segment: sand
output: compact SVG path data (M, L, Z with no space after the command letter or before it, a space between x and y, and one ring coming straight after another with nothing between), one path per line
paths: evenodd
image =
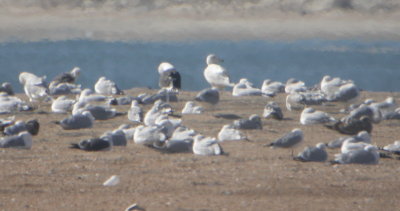
M247 117L253 113L261 115L266 102L273 99L283 108L285 120L281 121L263 119L263 130L249 130L245 132L252 141L222 142L222 146L229 156L198 156L190 153L164 154L146 147L135 145L131 139L127 147L114 147L111 151L95 152L87 152L68 148L69 144L91 137L100 135L105 131L117 128L121 123L129 123L125 115L107 121L96 121L93 129L65 131L51 121L60 120L66 116L62 114L27 112L15 114L16 119L26 119L37 118L41 124L39 135L35 136L32 150L0 149L0 210L123 210L135 202L147 210L286 210L394 210L399 207L399 159L381 159L379 165L331 165L327 163L304 163L292 160L292 154L296 154L308 145L314 145L319 142L327 142L341 136L339 133L327 129L320 125L310 126L299 125L299 112L288 112L284 106L284 93L272 99L261 97L232 97L230 93L224 91L220 103L214 107L207 107L207 112L202 115L183 115L183 124L201 133L211 136L216 136L220 128L233 120L214 118L213 113L229 113ZM373 143L380 146L391 143L399 137L399 120L391 120L375 125L372 134ZM296 127L303 129L305 136L304 142L298 147L291 149L273 149L263 146ZM183 91L179 95L179 102L171 103L179 114L186 100L192 100L196 93ZM388 96L399 97L400 93L363 92L361 99L370 98L381 100ZM336 103L327 106L316 106L317 109L326 111L339 118L342 114L337 112L344 105ZM106 187L101 184L113 175L119 175L120 182L117 186ZM143 91L150 93L156 90L132 89L125 92L134 96ZM328 149L330 161L338 150ZM120 111L127 111L130 106L115 106ZM41 104L41 110L49 111L49 105ZM1 115L1 119L10 115ZM149 110L149 105L143 108Z

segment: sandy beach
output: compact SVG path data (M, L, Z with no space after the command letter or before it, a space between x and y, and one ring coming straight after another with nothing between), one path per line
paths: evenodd
M271 100L275 101L282 107L285 117L283 121L263 119L263 129L244 131L252 142L241 141L220 143L229 156L197 156L190 153L164 154L149 148L137 145L130 141L126 147L114 147L111 151L97 152L86 152L67 148L69 144L88 138L101 135L106 131L117 128L120 124L129 122L126 116L120 116L110 120L95 122L94 128L68 131L62 129L51 121L63 119L66 115L50 113L49 104L41 104L41 109L48 113L27 112L15 113L16 119L25 119L37 118L41 125L39 134L34 137L32 150L0 149L1 172L0 177L0 210L122 210L135 203L147 210L173 210L178 211L203 210L395 210L400 205L398 190L400 186L398 175L400 161L395 159L381 159L378 165L331 165L327 163L303 163L292 160L292 155L296 154L306 146L314 145L319 142L327 142L343 136L320 125L304 126L299 123L300 112L288 112L284 105L285 94L280 94L274 98L254 97L232 97L229 92L223 92L221 102L214 107L207 107L204 115L183 115L183 124L205 135L216 136L222 125L231 123L232 120L215 118L212 114L223 113L247 117L252 114L261 114L266 103ZM380 147L398 140L400 120L387 120L373 126L372 142ZM294 149L272 149L264 146L297 126L304 131L305 139L303 143ZM179 101L171 104L178 115L186 101L194 98L196 92L182 91L179 95ZM372 98L379 101L389 96L400 97L400 93L362 92L361 99ZM327 111L335 117L343 116L337 111L344 106L339 103L331 103L326 106L315 106L316 109ZM121 181L117 186L106 187L101 184L112 175L118 175ZM125 92L133 97L142 92L151 93L157 91L135 88ZM330 161L339 150L328 149ZM120 111L127 111L130 106L114 106ZM146 105L143 110L148 111L150 105ZM20 98L27 99L21 93ZM4 118L11 115L0 115Z

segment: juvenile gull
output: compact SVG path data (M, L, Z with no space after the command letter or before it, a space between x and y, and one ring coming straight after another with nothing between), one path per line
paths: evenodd
M232 87L234 84L231 83L230 80L227 70L220 65L220 63L224 61L223 60L213 54L211 54L207 56L206 60L207 66L204 71L204 76L207 82L214 88L221 89L221 90L225 88L226 87Z
M108 138L92 138L90 139L82 140L82 141L77 144L78 143L72 143L70 146L70 148L83 150L86 151L107 151L112 149L112 143L110 139Z
M67 113L71 112L74 104L75 104L76 100L70 99L69 99L64 95L57 97L52 103L51 108L51 109L53 113Z
M27 149L31 149L32 145L32 138L31 134L26 131L23 131L17 135L7 136L0 138L0 148L12 148Z
M354 135L361 131L366 131L371 134L373 127L372 122L368 116L364 116L359 119L351 118L343 120L336 121L333 125L325 125L327 128L338 131L340 133L350 135Z
M134 100L133 100L131 104L131 107L129 108L127 116L128 116L128 120L138 123L143 122L143 110L139 105L138 101Z
M227 124L229 125L224 125L221 129L218 134L218 140L222 142L225 141L231 141L244 140L248 140L245 134L240 131L241 130L235 129L233 125Z
M75 67L69 72L62 73L58 75L54 78L50 84L59 85L57 84L63 83L67 83L72 84L76 82L77 78L80 74L80 69L79 67Z
M263 117L266 118L270 118L278 120L282 120L283 118L283 113L281 109L277 103L272 101L270 103L269 101L265 107L264 106Z
M201 102L205 102L214 105L218 103L220 98L218 89L214 88L207 88L202 90L196 95L195 100Z
M63 129L67 130L80 129L87 128L91 128L93 125L95 119L89 111L83 111L82 113L78 113L68 117L58 122L55 122L55 123L60 125Z
M342 153L338 154L335 155L335 160L331 162L334 164L378 164L380 156L376 147L371 145L368 145L363 148L357 150L353 150L346 153Z
M295 128L290 132L286 134L285 135L269 144L263 145L265 146L280 147L284 148L288 148L296 145L300 143L303 139L304 135L302 130L298 128Z
M235 120L233 123L234 128L239 129L262 129L262 122L260 116L256 114L252 114L248 119L243 119Z
M216 139L211 137L206 137L202 135L197 135L194 140L193 147L192 149L194 154L199 155L203 155L207 156L212 155L220 155L224 154L222 147L221 147Z
M204 108L200 106L198 106L194 103L196 102L191 101L187 101L185 104L185 105L181 112L183 114L200 114L204 112Z
M319 143L314 147L307 147L295 157L294 156L294 160L296 160L306 162L324 162L327 160L328 156L327 152L326 151L326 147L324 143Z
M327 123L331 122L335 122L336 120L328 114L324 112L313 109L315 108L308 107L303 110L300 117L300 123L304 125L319 124Z
M117 85L113 81L109 80L104 77L100 77L96 83L94 87L95 92L99 94L110 95L118 95L123 94L123 91L119 89Z

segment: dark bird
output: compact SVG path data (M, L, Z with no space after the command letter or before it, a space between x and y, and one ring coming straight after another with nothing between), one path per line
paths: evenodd
M36 135L38 134L40 125L37 119L32 119L34 120L29 120L25 122L23 121L18 121L13 124L6 126L3 131L3 134L10 136L11 135L16 135L20 133L20 132L27 131L32 135Z
M201 102L205 102L214 105L218 103L220 98L218 89L214 88L207 88L202 90L196 95L195 100Z
M371 119L367 116L363 116L359 119L353 119L355 118L346 119L345 121L341 120L340 120L336 122L332 125L325 125L327 128L338 131L340 133L350 135L354 135L361 131L366 131L369 133L371 133L373 127L372 124Z
M77 77L79 76L80 72L80 68L78 67L74 67L70 72L62 73L54 78L52 82L56 83L54 84L67 83L75 83Z
M79 143L71 143L70 149L71 148L76 149L80 149L86 151L102 151L111 150L112 146L112 145L111 141L107 138L90 138L92 139L83 140Z

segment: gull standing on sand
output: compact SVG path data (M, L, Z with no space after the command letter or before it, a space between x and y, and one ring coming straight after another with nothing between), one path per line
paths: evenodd
M314 147L307 147L295 157L294 156L294 160L296 160L306 162L324 162L327 160L328 156L328 154L326 150L326 145L323 143L319 143Z
M0 138L0 148L12 148L27 149L31 149L32 145L32 137L30 133L26 131L23 131L17 135L9 136L7 136Z
M139 105L139 104L137 100L132 100L131 107L129 108L127 116L128 116L128 120L132 121L133 122L139 123L143 122L143 110Z
M185 104L185 105L181 112L183 114L200 114L204 112L204 108L200 106L198 106L194 103L196 102L191 101L187 101Z
M223 60L213 54L211 54L207 56L206 60L207 66L204 71L204 76L206 80L211 86L211 87L223 90L226 87L231 87L235 85L230 82L230 79L227 70L220 65L223 61Z
M224 154L224 152L222 148L219 144L217 139L210 137L206 137L202 135L197 135L196 137L195 135L193 146L193 153L197 155L203 155L207 156L212 155L220 155Z
M82 113L78 113L68 117L60 121L56 121L55 123L60 125L63 129L68 130L76 129L91 128L93 125L95 119L89 111L83 111Z
M106 77L100 77L96 83L94 87L95 92L99 94L110 95L119 95L123 94L123 91L119 89L115 82L114 82L110 80L106 79Z
M218 134L218 140L222 142L225 141L233 141L244 140L248 140L245 134L240 131L241 130L235 129L235 127L233 125L229 124L228 125L224 125Z
M25 72L23 72L19 74L19 81L22 86L23 84L24 91L26 95L27 95L31 102L41 101L45 101L50 99L49 92L47 85L46 81L45 83L46 76L40 77L37 76L31 73Z
M263 145L266 146L277 147L288 148L296 145L300 143L303 139L304 135L302 130L298 128L295 128L290 132L286 134L285 135L269 144Z
M316 110L314 108L308 107L303 110L300 117L300 123L303 125L320 124L333 122L337 121L335 119L325 112Z
M162 62L158 67L158 72L160 76L159 81L159 86L160 88L173 89L180 89L181 87L181 77L179 73L173 65L167 62Z

